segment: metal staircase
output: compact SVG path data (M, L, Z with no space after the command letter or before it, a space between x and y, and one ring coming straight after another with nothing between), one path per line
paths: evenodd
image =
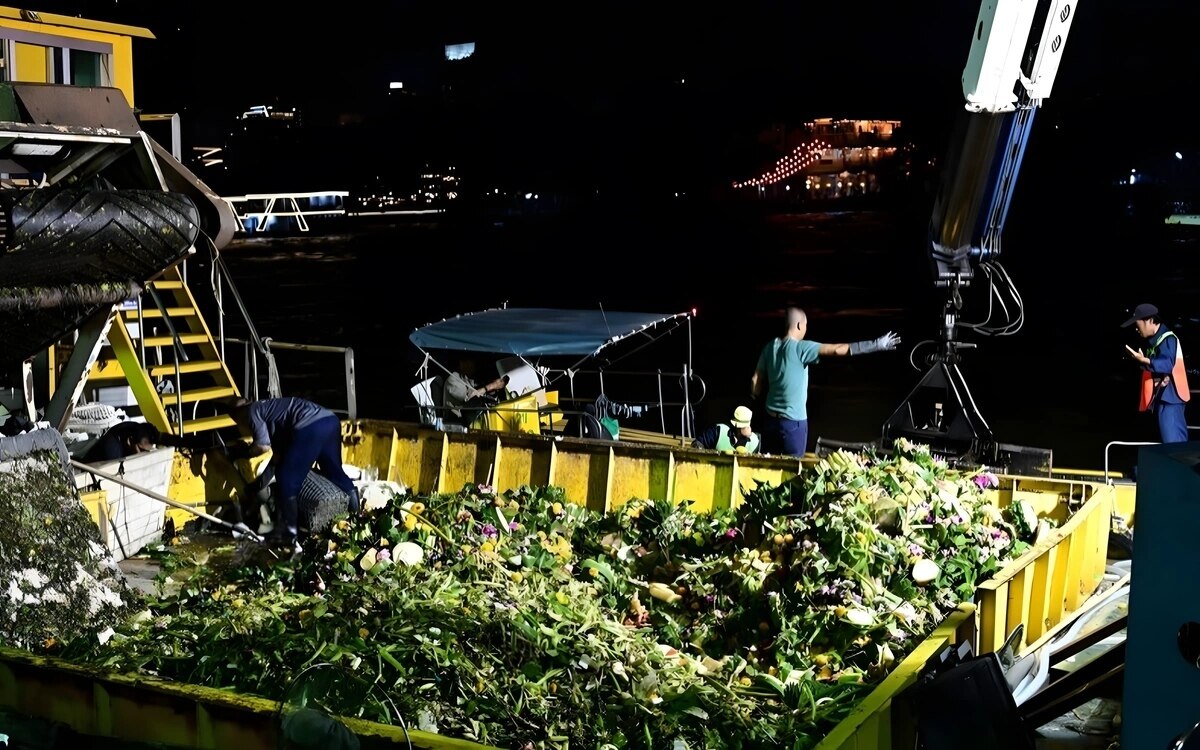
M92 365L87 380L89 387L129 386L144 417L162 431L181 436L232 426L233 422L228 416L214 413L211 402L241 394L192 293L182 275L182 265L177 265L149 283L136 304L122 306L111 317L106 343Z

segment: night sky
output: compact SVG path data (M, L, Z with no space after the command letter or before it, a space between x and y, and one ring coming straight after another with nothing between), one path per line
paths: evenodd
M158 39L135 41L137 102L146 112L180 112L193 142L219 141L236 114L257 103L299 107L312 128L375 124L368 132L419 158L475 159L496 169L517 168L570 180L572 170L587 178L605 167L628 176L694 169L699 179L726 179L755 160L747 145L772 121L794 125L814 116L902 119L911 138L942 144L962 103L960 79L978 9L974 2L906 3L820 3L751 1L734 4L660 3L409 3L334 4L303 12L295 3L106 1L40 3L35 9L149 27ZM1194 148L1196 138L1186 116L1200 61L1194 37L1200 25L1200 3L1162 0L1086 0L1080 4L1054 91L1039 116L1065 129L1062 142L1082 148L1119 148L1123 154ZM476 41L476 59L449 66L440 57L444 43ZM405 81L406 94L387 93L392 80Z

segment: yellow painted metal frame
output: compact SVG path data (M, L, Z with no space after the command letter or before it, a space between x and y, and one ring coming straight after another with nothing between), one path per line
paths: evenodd
M841 722L816 746L815 750L890 750L894 747L912 747L912 738L893 737L892 702L901 693L915 683L921 671L930 659L948 646L972 641L975 607L970 604L963 604L896 666L888 676Z
M24 714L64 723L79 732L137 742L170 744L182 747L251 750L274 750L278 747L276 725L278 702L217 689L172 682L143 675L104 673L55 658L40 657L12 649L0 648L0 704ZM430 750L495 750L480 744L411 729L408 734L413 746ZM405 736L400 728L347 718L346 725L360 737L401 745Z
M1103 580L1107 562L1108 538L1116 493L1110 484L1089 484L1087 499L1063 524L977 588L977 599L979 606L979 653L998 651L1009 634L1021 623L1025 626L1022 639L1017 645L1017 652L1021 653L1079 610Z
M470 484L483 484L505 491L527 486L560 486L570 501L600 512L615 510L631 498L691 501L697 513L736 506L760 481L780 485L798 474L803 462L789 458L715 453L701 450L501 432L448 433L411 424L377 420L343 422L343 460L358 467L377 467L380 477L397 482L420 494L456 492Z
M0 6L0 29L10 29L61 38L63 48L71 48L70 40L84 40L109 44L112 48L112 64L113 86L121 90L132 108L135 101L132 52L132 38L154 39L152 32L145 28L91 20L50 13L31 14L19 8ZM17 41L15 45L17 57L15 69L19 82L46 82L47 47Z
M563 487L570 501L601 511L615 509L632 497L694 501L699 513L737 505L754 479L780 485L800 472L802 462L774 457L729 455L702 451L507 433L448 433L399 422L361 420L343 423L343 460L404 484L420 494L455 492L472 483L488 483L501 491L526 485ZM1117 500L1114 486L1092 481L1005 476L990 498L1002 508L1018 499L1031 503L1041 518L1056 519L1061 525L977 589L976 603L965 603L911 653L819 746L817 750L891 750L896 734L908 731L903 722L892 723L892 700L914 682L928 658L949 644L971 642L979 654L997 649L1017 623L1026 625L1022 646L1037 644L1084 605L1101 580L1105 569L1110 516ZM206 726L197 742L224 742L237 735L241 747L260 747L254 727L210 727L213 721L254 723L273 710L270 703L193 686L168 683L179 700L193 700L195 709L173 708L185 728ZM219 461L200 456L200 464L182 471L206 493L191 502L213 502L213 486L230 489L232 480L221 483ZM117 719L96 720L94 713L112 710L114 688L103 686L81 693L104 696L105 701L74 710L53 704L60 712L81 711L76 728L115 727ZM9 685L20 684L0 651L0 703L12 704ZM438 737L425 745L419 747L480 748L472 743ZM147 678L109 675L91 679L144 682ZM218 707L208 706L210 692L228 701ZM148 712L160 711L156 698L145 704ZM135 716L138 709L128 701L120 707ZM243 711L239 716L229 715L229 705ZM154 695L160 695L162 686L152 682ZM374 732L376 724L353 729ZM176 490L174 498L186 501Z

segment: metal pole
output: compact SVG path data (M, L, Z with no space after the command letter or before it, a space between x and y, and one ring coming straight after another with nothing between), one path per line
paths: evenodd
M147 496L171 506L191 513L197 516L235 531L246 534L256 541L262 541L262 537L243 524L235 524L167 497L147 488L139 486L120 477L97 469L75 459L71 459L70 463L75 468L134 490Z

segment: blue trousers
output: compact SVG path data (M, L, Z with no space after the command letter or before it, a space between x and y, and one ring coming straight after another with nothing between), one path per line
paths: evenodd
M1165 403L1160 400L1154 407L1162 443L1188 442L1188 433L1185 415L1185 403Z
M357 494L353 483L342 467L340 435L340 421L335 417L326 417L291 433L286 441L279 445L272 444L280 499L280 522L294 533L298 527L298 497L306 477L315 464L317 472L348 494L352 511L357 510Z
M766 425L762 433L763 441L763 452L772 454L802 457L807 449L808 424L807 420L794 420L777 418L768 414L766 418Z

